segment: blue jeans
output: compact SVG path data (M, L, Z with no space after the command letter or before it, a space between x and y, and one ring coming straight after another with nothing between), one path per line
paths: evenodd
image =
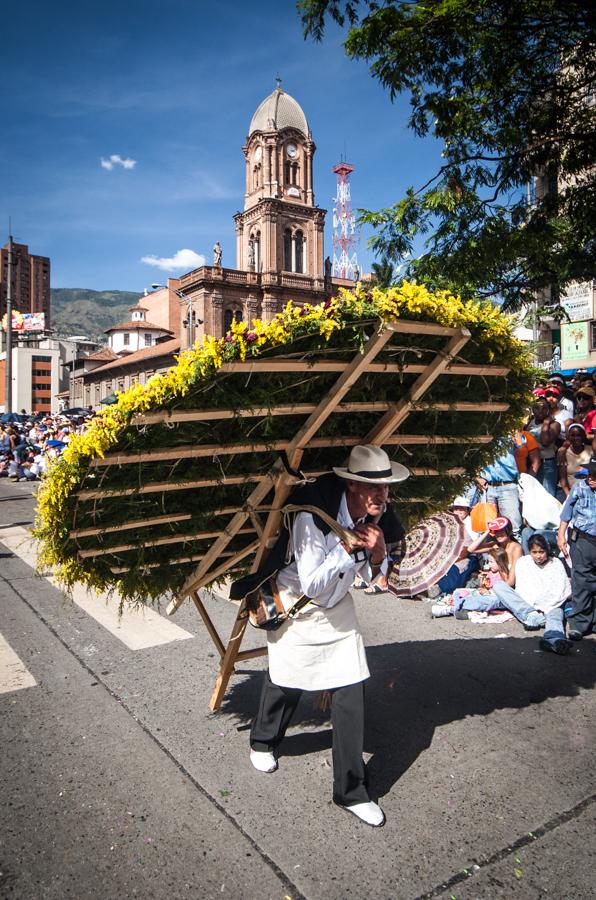
M495 592L493 591L483 594L477 589L473 589L469 590L465 589L456 589L453 593L453 611L456 612L461 609L469 611L476 611L487 612L492 610L501 608L500 602Z
M541 483L547 492L555 497L557 488L559 475L556 458L554 458L542 460L537 476L537 480Z
M501 485L493 485L489 484L487 490L487 500L496 504L499 515L507 517L511 523L514 536L518 541L521 535L522 525L521 507L519 499L518 487L517 483Z
M510 586L505 582L501 581L494 584L493 589L502 607L512 613L522 624L534 627L548 627L552 630L559 620L558 616L550 613L546 616L528 603ZM560 613L560 620L562 624L563 610L557 609L553 613ZM564 633L561 632L556 639L564 638Z
M478 568L478 562L477 557L472 556L467 559L467 566L461 573L455 563L442 578L438 582L438 586L442 593L451 594L458 588L464 587L470 577Z

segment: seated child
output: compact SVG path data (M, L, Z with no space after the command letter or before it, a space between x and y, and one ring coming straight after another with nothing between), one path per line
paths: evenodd
M479 588L459 588L454 591L452 596L441 603L434 604L431 609L432 618L457 614L462 609L468 611L472 610L485 611L500 607L500 602L493 588L497 581L507 581L509 574L509 558L506 550L499 547L488 551L488 570L480 574Z

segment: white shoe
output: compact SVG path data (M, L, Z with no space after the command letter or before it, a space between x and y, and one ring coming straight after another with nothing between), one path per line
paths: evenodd
M431 614L432 618L434 618L454 615L454 607L450 605L441 603L437 603L432 605L431 610Z
M250 754L250 759L254 768L261 772L268 773L274 772L278 767L278 763L271 751L258 751L251 749Z
M373 827L379 827L385 824L385 816L382 810L377 804L372 801L341 807L352 813L367 824Z

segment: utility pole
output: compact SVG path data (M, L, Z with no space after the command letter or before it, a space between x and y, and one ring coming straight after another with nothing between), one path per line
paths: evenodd
M9 234L7 269L7 286L6 309L6 349L5 372L6 379L5 392L5 412L12 412L12 278L13 256L13 239L11 234Z

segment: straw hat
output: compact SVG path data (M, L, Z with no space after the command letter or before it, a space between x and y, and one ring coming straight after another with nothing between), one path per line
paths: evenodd
M332 467L335 474L344 479L376 484L387 484L406 480L410 474L409 470L404 466L398 463L390 461L388 455L382 448L370 445L357 445L352 450L350 454L347 467Z

